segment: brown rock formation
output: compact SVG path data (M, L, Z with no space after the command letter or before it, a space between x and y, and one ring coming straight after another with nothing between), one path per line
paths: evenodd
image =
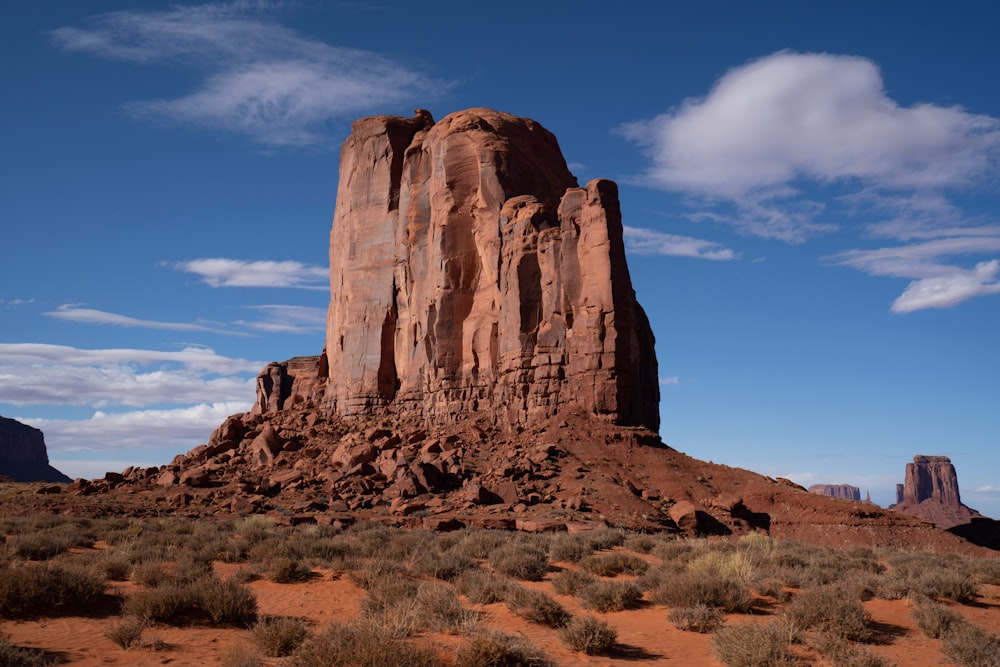
M846 484L833 485L835 484L815 484L808 488L808 492L848 500L861 501L860 488Z
M956 470L948 457L916 455L912 463L907 463L905 479L902 491L902 501L892 506L892 509L929 521L945 529L968 523L975 517L981 516L977 511L967 507L961 502ZM897 497L901 494L897 488Z
M67 476L50 466L42 432L17 420L0 417L0 476L6 476L17 482L48 481L53 482L67 482L71 481Z
M329 377L321 403L328 413L350 416L394 413L436 423L450 423L480 412L502 427L521 426L570 406L619 424L659 427L658 386L653 336L645 315L635 299L625 258L616 185L599 179L580 189L566 165L554 136L533 121L483 108L454 113L435 124L426 111L411 119L383 116L358 120L342 149L336 212L331 235L331 293L325 355L315 366L318 379ZM265 390L256 411L280 409L285 393ZM281 369L271 368L261 382L282 388Z

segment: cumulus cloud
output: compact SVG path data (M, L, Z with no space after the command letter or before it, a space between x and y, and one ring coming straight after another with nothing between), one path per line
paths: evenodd
M887 95L879 68L869 59L852 56L780 52L735 68L723 75L705 97L687 100L666 114L621 126L620 133L645 148L652 163L639 179L650 186L683 193L699 215L751 235L796 243L840 228L846 220L863 220L860 229L868 237L898 239L906 246L850 250L830 256L831 261L875 275L911 279L911 283L891 307L896 312L953 306L975 296L996 293L995 253L1000 245L1000 226L992 220L969 217L952 196L995 185L1000 154L1000 119L967 111L960 107L928 104L901 105ZM980 256L962 264L942 260L957 255Z
M988 116L971 114L958 107L941 107L925 103L903 108L887 96L879 70L873 62L861 57L781 52L733 69L722 77L706 97L686 100L679 108L655 118L623 126L625 136L648 147L654 164L644 175L648 182L660 187L733 200L791 197L797 193L796 183L800 178L823 183L856 179L889 187L906 189L966 185L988 172L1000 146L1000 121Z
M31 343L0 343L0 402L18 405L65 405L101 407L111 405L139 407L173 404L252 401L255 393L255 375L265 363L224 357L207 348L191 347L178 351L119 349L83 349L65 346Z
M61 453L91 451L120 451L127 448L142 449L159 448L176 453L184 452L205 441L211 433L229 415L249 409L251 401L204 403L176 409L142 410L119 412L96 411L90 418L79 420L47 419L18 417L18 420L44 431L48 451L58 458Z
M70 304L63 304L54 311L50 311L43 314L52 317L77 322L128 327L183 331L198 331L234 335L238 335L237 332L229 331L219 327L196 323L190 323L168 322L142 319L95 309L83 308Z
M649 229L624 226L624 240L627 250L637 254L648 255L680 256L714 260L729 260L734 259L738 256L730 249L725 247L718 243L686 236L675 235Z
M330 144L327 128L331 121L352 118L363 111L428 98L445 89L445 85L408 66L367 51L329 45L278 23L272 18L274 6L261 3L236 2L188 6L177 5L165 10L123 10L90 17L84 27L66 26L50 31L53 42L65 51L86 53L111 60L190 67L203 77L197 88L180 97L131 102L126 109L136 114L243 134L271 147Z
M224 258L204 258L173 264L174 268L199 275L205 283L213 287L259 287L298 288L319 290L328 289L329 268L305 264L295 261L247 261Z

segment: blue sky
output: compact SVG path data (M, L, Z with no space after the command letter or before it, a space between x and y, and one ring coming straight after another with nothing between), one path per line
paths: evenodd
M693 456L799 481L855 484L887 505L913 454L948 454L956 465L965 503L1000 518L1000 197L1000 95L992 81L1000 63L994 30L1000 13L988 3L758 3L476 3L241 2L200 4L110 1L24 3L4 8L0 25L3 257L0 267L0 412L44 429L52 463L71 476L95 476L133 464L158 465L204 441L226 415L249 408L255 375L265 362L321 351L327 294L327 244L336 191L339 147L356 117L428 109L436 116L481 105L533 118L555 133L579 182L602 176L619 182L632 278L657 336L664 441Z

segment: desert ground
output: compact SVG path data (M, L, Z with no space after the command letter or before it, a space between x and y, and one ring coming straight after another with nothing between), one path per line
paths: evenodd
M0 517L3 539L0 573L0 665L276 665L646 665L998 665L1000 656L1000 559L988 555L937 553L917 548L812 546L755 532L720 539L646 534L608 527L576 532L540 533L470 529L447 532L404 529L369 520L347 525L284 525L270 517L71 517L49 514ZM18 496L7 491L4 506L9 511ZM100 501L89 498L91 514Z

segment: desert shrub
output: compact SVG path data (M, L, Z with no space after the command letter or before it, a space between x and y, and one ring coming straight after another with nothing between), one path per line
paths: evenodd
M722 628L713 634L712 643L715 654L718 660L729 667L780 667L796 665L796 658L789 648L791 632L786 625L779 621L765 624L749 623L742 623Z
M213 577L199 584L199 597L198 604L212 619L217 624L222 623L235 625L248 626L256 620L257 612L257 600L255 595L252 591L233 579L221 580Z
M493 573L482 571L466 571L457 577L454 582L456 589L474 604L489 604L503 600L512 582L507 578Z
M308 633L306 622L299 618L289 617L267 617L258 621L250 630L251 640L269 657L283 657L289 655L302 644Z
M161 585L155 588L135 591L125 599L122 609L125 614L135 616L147 622L153 621L170 622L185 614L197 609L197 602L190 588L175 582Z
M633 533L626 536L623 546L627 549L638 553L649 554L653 552L654 548L660 544L662 540L652 535L639 533Z
M448 552L459 554L474 559L486 559L510 541L510 534L504 531L488 530L464 530L460 539L449 548Z
M928 637L934 639L939 639L946 635L955 627L964 622L963 618L958 614L937 603L930 602L917 605L910 614L921 631Z
M398 579L403 570L398 563L386 558L369 558L359 568L349 571L348 576L351 581L363 589L368 590L387 579Z
M437 632L451 632L461 628L470 622L471 616L463 607L454 589L446 585L435 582L422 582L417 590L415 602L423 627Z
M490 562L498 573L524 581L541 581L548 571L549 566L548 555L544 550L517 543L509 543L501 548L490 557Z
M577 562L594 552L594 547L584 534L578 533L576 534L560 534L553 536L550 543L549 552L551 558L556 561Z
M252 515L237 521L233 528L237 535L252 545L261 542L276 533L277 527L273 520L267 517L260 515Z
M513 586L506 592L505 603L514 614L531 622L555 628L559 628L565 625L571 618L570 613L561 605L544 592L526 588L522 586Z
M688 541L672 540L662 540L658 545L654 547L652 554L660 559L667 568L672 571L682 570L686 568L687 562L695 556L695 548L692 543Z
M138 563L133 566L131 573L132 581L147 588L155 588L168 583L173 583L176 579L167 571L166 564L161 560L153 560Z
M287 556L275 556L265 561L262 565L263 574L269 580L275 583L293 583L307 580L312 574L310 567L299 558Z
M637 607L641 602L643 593L640 587L633 582L597 581L580 589L578 595L584 606L601 613L612 611L620 611Z
M785 590L780 580L776 579L764 579L756 584L755 588L757 593L762 596L773 598L779 602L786 602L791 599L791 594Z
M606 654L617 644L617 631L607 622L591 616L581 616L571 619L559 632L561 641L572 650L590 655Z
M435 553L437 552L429 551L420 557L415 557L411 566L411 571L420 575L427 575L449 582L454 581L459 575L467 570L480 568L478 563L467 555L455 552Z
M805 590L794 598L785 613L786 618L794 627L802 629L813 629L831 633L843 638L856 641L865 641L871 637L871 631L868 627L868 616L860 602L856 599L845 596L840 587L828 586Z
M613 577L624 573L638 575L645 573L649 568L649 563L634 555L614 552L605 554L595 554L582 559L579 563L580 568L599 576Z
M950 628L948 632L942 637L942 648L947 657L961 667L1000 667L1000 638L969 622L962 622Z
M988 585L1000 585L1000 559L992 558L974 558L970 564L970 572L978 583Z
M942 570L921 572L918 576L909 579L910 592L933 598L942 598L964 603L973 601L978 593L978 587L971 577L965 573Z
M77 536L70 533L65 533L61 531L45 531L41 532L21 534L12 536L7 546L17 557L27 560L34 560L38 561L47 560L66 552L77 544Z
M683 573L670 577L664 578L648 591L651 602L672 607L691 607L701 604L711 607L715 607L731 613L748 613L752 608L754 599L748 587L738 580L709 574Z
M383 612L387 609L412 602L417 592L419 584L416 580L406 577L388 577L370 582L366 592L366 596L361 605L362 613L367 616L375 616Z
M828 659L833 667L890 667L892 663L868 649L857 645L835 634L827 633L821 633L813 643L814 648L822 655Z
M104 636L120 647L126 650L134 646L138 645L146 625L143 619L133 616L125 616L113 621L112 621L105 627Z
M509 635L498 632L487 632L474 634L458 651L456 657L456 667L554 667L552 660L542 651L529 642L526 638Z
M442 663L436 652L428 648L386 637L378 628L364 624L347 625L333 624L325 630L305 641L291 657L288 664L292 667L388 667L396 665L405 665L409 667L439 667Z
M553 587L556 593L563 595L575 595L584 587L596 582L596 580L592 575L575 570L563 570L553 577L552 582Z
M105 552L105 554L95 559L94 564L104 575L108 580L119 582L128 580L131 574L132 568L132 564L125 555L113 552Z
M55 663L45 658L40 651L15 646L8 638L0 636L0 665L7 667L48 667Z
M628 535L624 530L616 528L605 527L590 531L583 534L594 550L604 550L623 545Z
M0 618L17 618L34 614L54 614L59 607L91 604L103 593L106 581L102 576L88 569L69 565L41 563L29 563L13 568L0 569Z
M692 607L678 607L671 610L668 617L672 624L677 628L683 631L689 631L701 633L707 633L712 632L722 625L723 615L720 610L704 605L697 605Z
M257 651L251 647L243 643L233 643L224 647L220 652L219 659L219 663L221 667L261 667L262 663L261 657Z

